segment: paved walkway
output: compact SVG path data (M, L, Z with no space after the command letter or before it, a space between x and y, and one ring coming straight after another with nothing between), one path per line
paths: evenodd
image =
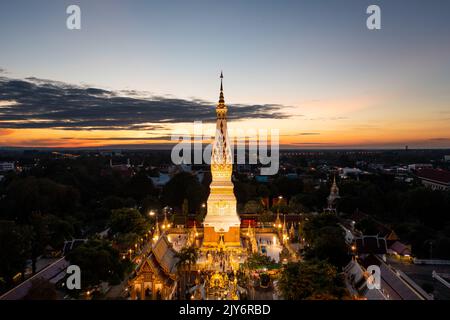
M450 273L450 265L417 265L412 263L400 261L399 259L391 258L386 259L388 263L395 268L402 271L420 286L427 284L434 286L434 295L435 299L444 300L450 300L450 289L444 286L439 282L432 278L432 272L435 271L438 273Z
M252 300L273 300L273 288L270 288L272 287L265 289L251 286L250 285L248 289L249 291L249 299Z
M260 248L260 252L263 253L267 254L269 256L277 262L279 262L279 255L283 248L279 241L278 237L276 234L272 233L264 233L262 234L257 234L256 237L257 240Z

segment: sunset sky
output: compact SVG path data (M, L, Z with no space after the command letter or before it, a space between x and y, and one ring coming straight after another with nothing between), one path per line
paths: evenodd
M195 0L165 1L133 0L129 1L107 0L71 1L53 0L27 1L0 1L0 146L45 147L155 146L170 143L170 134L192 130L192 121L203 121L209 129L213 129L219 90L219 74L223 69L225 97L229 110L229 129L254 128L280 129L281 146L291 148L405 148L450 148L450 0L412 0L272 1L250 0L231 1ZM382 30L371 31L366 28L366 7L377 3L382 9ZM81 8L81 30L67 30L66 25L66 7L77 3Z

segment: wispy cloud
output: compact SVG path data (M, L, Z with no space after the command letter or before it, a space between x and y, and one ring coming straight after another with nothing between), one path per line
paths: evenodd
M450 141L450 138L446 137L436 137L438 138L434 138L428 139L431 141Z
M64 137L60 138L63 140L67 140L88 141L148 141L167 140L171 141L171 136L158 136L156 137L85 137L81 138L71 137Z
M314 132L301 132L303 133L299 133L298 135L303 136L320 135L320 133Z
M333 120L331 121L343 120L347 120L350 118L346 117L319 117L315 118L310 118L306 120L318 121Z
M10 129L0 129L0 136L4 136L12 134L14 131Z
M292 145L298 145L296 146L307 145L333 145L336 143L330 143L314 142L299 142L295 143L292 143Z
M215 121L215 103L197 99L188 100L171 97L151 96L144 96L141 92L129 91L114 91L91 87L78 86L56 81L35 78L13 79L3 76L0 80L0 101L14 101L14 104L5 104L0 110L0 128L47 128L71 130L144 130L161 129L164 125L176 123L183 123L195 121ZM286 107L279 104L237 104L228 106L232 110L229 114L229 120L258 119L282 119L291 117L282 110Z

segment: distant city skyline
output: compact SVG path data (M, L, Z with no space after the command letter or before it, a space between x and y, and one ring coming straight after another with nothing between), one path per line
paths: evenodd
M281 148L319 149L324 148L420 148L450 148L450 6L446 0L423 1L368 1L351 0L331 2L305 1L142 1L31 1L19 0L0 4L0 147L153 147L169 145L171 134L190 129L193 121L203 121L213 128L219 91L219 74L223 69L225 101L229 107L229 126L231 130L241 127L280 129ZM366 28L366 8L371 4L380 5L382 12L382 30L371 31ZM66 29L66 7L71 4L79 4L82 14L82 29L78 31Z

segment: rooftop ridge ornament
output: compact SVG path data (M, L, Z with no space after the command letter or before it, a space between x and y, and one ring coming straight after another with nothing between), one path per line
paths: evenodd
M224 96L223 91L223 72L221 72L220 77L221 81L220 90L219 103L218 107L225 104Z

